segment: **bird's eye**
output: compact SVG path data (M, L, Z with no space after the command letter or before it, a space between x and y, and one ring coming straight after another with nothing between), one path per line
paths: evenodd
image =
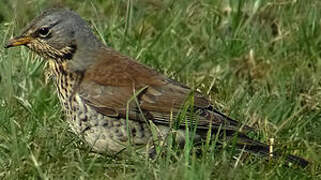
M44 37L46 37L49 33L49 28L40 28L38 31L39 36Z

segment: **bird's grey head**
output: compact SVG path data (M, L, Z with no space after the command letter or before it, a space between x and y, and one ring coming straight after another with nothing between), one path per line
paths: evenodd
M92 32L90 28L86 22L78 15L70 10L62 9L50 9L45 11L40 15L32 20L31 22L20 35L8 41L6 48L22 45L26 46L40 55L46 58L51 58L57 60L64 60L71 59L76 52L78 48L81 48L82 44L92 48L100 44L98 40Z

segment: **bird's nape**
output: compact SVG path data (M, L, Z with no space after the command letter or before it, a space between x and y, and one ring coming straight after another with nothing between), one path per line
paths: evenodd
M130 139L134 145L148 144L152 139L152 133L146 118L157 126L160 130L160 137L169 133L172 121L177 119L183 105L188 97L193 94L193 109L199 110L197 129L198 136L205 139L209 130L216 134L221 127L223 133L231 137L237 137L238 141L236 145L241 149L267 156L270 155L268 146L248 137L244 132L254 129L226 116L213 108L213 104L208 99L184 85L169 78L146 66L141 64L129 57L124 55L105 45L95 36L86 22L78 15L71 11L63 9L51 9L43 13L32 21L20 36L8 41L6 48L24 45L46 58L53 64L50 68L56 78L57 93L67 120L75 134L79 135L97 151L111 151L116 152L123 149ZM285 160L304 167L309 163L305 159L287 154ZM184 134L186 125L183 121L179 130ZM193 117L186 115L185 122L192 122ZM274 153L274 157L284 157L279 153ZM132 97L136 97L134 102Z

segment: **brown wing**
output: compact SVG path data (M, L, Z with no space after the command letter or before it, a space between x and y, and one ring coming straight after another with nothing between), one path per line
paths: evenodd
M79 86L78 92L83 100L97 110L107 116L120 117L126 117L126 112L131 120L143 121L145 118L154 122L168 125L171 118L175 119L178 115L184 103L190 95L194 96L194 109L200 117L190 116L184 118L191 123L197 123L200 129L208 129L210 124L217 127L221 126L225 129L237 130L241 127L238 122L231 119L214 110L210 102L205 98L199 94L173 80L169 79L153 70L128 58L110 49L104 50L96 63L88 67ZM180 125L184 126L184 122ZM245 129L250 127L245 126Z

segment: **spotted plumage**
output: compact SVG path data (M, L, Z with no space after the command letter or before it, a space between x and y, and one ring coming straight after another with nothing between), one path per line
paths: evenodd
M117 119L102 115L86 104L75 90L77 89L77 85L82 78L82 74L68 71L66 63L62 60L55 61L53 60L49 60L49 69L54 75L57 87L58 97L65 113L66 118L73 132L81 136L97 151L103 151L110 150L113 152L120 152L128 146L128 137L125 119ZM145 123L137 122L131 122L129 126L132 138L132 143L136 145L142 145L149 140L151 134L150 130Z
M88 24L78 15L71 11L63 9L52 9L44 12L33 20L25 29L21 35L10 40L6 46L7 48L22 45L26 46L48 60L50 70L55 77L58 95L61 104L66 115L66 119L74 132L85 140L97 151L119 152L128 146L137 146L149 144L153 140L151 126L155 127L157 135L161 141L167 136L174 125L176 129L176 139L179 144L184 144L186 127L196 127L196 134L193 139L197 144L207 138L209 130L213 136L219 133L220 141L237 138L235 147L266 156L270 155L269 146L247 137L246 133L254 129L230 118L216 110L211 102L199 93L149 68L103 44L92 32ZM304 166L308 164L307 160L291 155L287 155L285 160ZM186 113L181 113L187 99L193 99L193 104L186 108ZM273 152L274 157L279 157L281 153Z

